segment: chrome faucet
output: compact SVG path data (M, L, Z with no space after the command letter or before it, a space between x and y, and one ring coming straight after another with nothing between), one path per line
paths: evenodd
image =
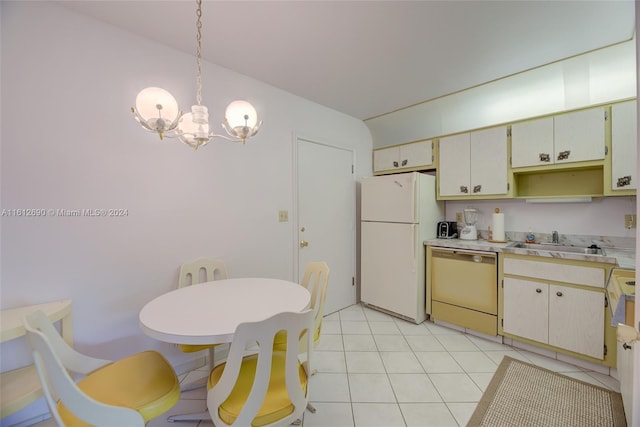
M554 230L552 233L552 242L553 244L557 244L559 243L558 232Z

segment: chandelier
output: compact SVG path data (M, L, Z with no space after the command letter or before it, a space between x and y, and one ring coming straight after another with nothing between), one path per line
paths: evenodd
M165 137L178 139L195 150L217 137L232 141L245 143L246 139L256 135L263 121L258 122L256 109L249 102L242 100L236 100L229 104L225 112L225 118L221 124L228 135L214 134L210 132L208 108L202 104L201 65L201 32L202 0L196 0L197 7L196 14L196 62L197 66L196 79L197 92L196 97L197 105L193 105L190 112L185 114L181 111L175 98L167 90L157 87L148 87L139 92L136 98L135 107L131 108L134 117L144 129L158 134L161 140Z

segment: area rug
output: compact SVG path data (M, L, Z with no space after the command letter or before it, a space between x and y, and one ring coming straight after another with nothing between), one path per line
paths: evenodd
M610 426L615 427L626 426L624 411L621 394L613 391L571 378L537 366L505 356L486 389L467 426L472 427L542 426L583 427L591 426L598 427Z

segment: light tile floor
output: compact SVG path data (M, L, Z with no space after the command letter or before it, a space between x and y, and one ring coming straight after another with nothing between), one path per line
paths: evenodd
M310 380L311 400L317 410L316 414L306 411L303 421L303 427L338 427L465 426L503 356L507 355L594 384L619 391L619 382L612 377L526 351L480 338L428 322L417 325L359 305L355 305L325 317L321 339L312 360L313 365L317 372ZM175 427L181 424L190 427L203 427L213 424L210 420L197 423L168 423L165 416L206 410L205 400L206 390L202 388L183 393L178 404L164 416L151 421L147 427ZM184 383L207 375L206 367L180 377ZM42 427L54 425L47 421L37 425Z

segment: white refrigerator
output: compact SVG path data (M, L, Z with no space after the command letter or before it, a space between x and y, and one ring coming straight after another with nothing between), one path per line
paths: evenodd
M436 237L437 223L444 220L444 203L436 200L436 176L415 172L369 177L363 179L361 185L361 301L372 308L378 309L419 324L426 319L425 252L423 241Z

